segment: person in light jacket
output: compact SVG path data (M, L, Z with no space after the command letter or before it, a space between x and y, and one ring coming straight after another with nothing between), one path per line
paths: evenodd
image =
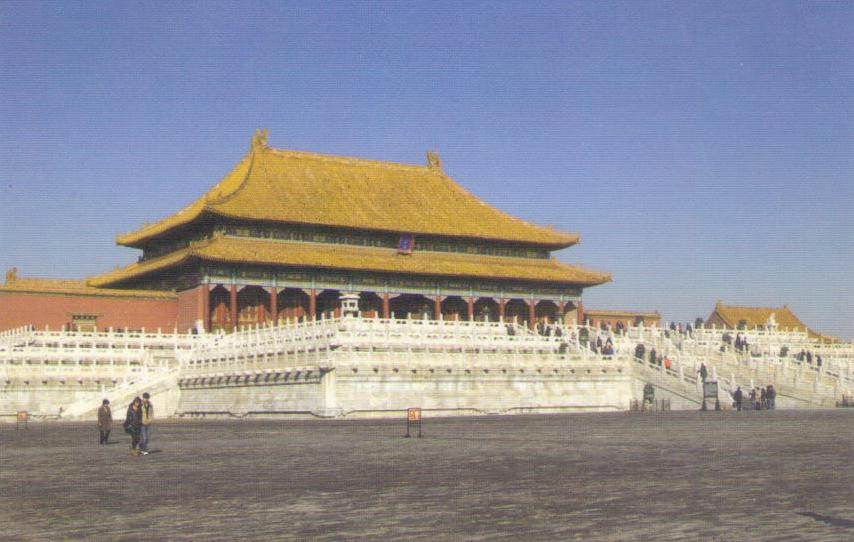
M99 444L104 445L108 444L109 437L112 427L113 420L108 398L102 400L102 405L98 410L98 426L100 435Z
M142 395L141 415L140 448L142 455L148 455L149 451L149 445L151 426L154 420L154 407L150 400L150 396L147 392Z

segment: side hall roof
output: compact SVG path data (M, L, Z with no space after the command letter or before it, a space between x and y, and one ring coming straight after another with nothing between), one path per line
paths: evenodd
M162 300L176 300L176 293L169 291L135 290L100 288L89 285L85 279L81 280L51 279L27 277L15 277L10 281L7 273L7 279L5 284L0 285L0 293L50 294L84 296L135 298Z
M714 321L716 315L728 328L738 329L739 322L744 321L748 329L765 326L773 313L778 330L802 331L807 332L810 337L827 342L836 342L840 340L814 331L806 326L786 305L778 308L768 307L753 307L725 305L719 300L707 321Z
M461 187L443 172L437 154L428 153L428 165L420 166L268 148L265 131L254 136L250 151L231 172L203 196L182 210L156 223L145 226L134 232L117 236L117 243L128 246L139 246L147 240L164 234L177 227L193 222L206 213L241 220L317 225L367 230L494 240L541 246L552 249L564 248L578 242L579 236L532 224L511 216L487 204Z
M195 259L207 261L294 267L307 267L358 271L412 274L431 276L444 276L507 279L570 284L586 287L611 281L610 275L558 262L554 259L536 259L418 251L409 255L399 254L394 248L356 247L319 243L255 239L218 235L210 239L161 257L140 262L90 279L88 284L100 287L121 284Z

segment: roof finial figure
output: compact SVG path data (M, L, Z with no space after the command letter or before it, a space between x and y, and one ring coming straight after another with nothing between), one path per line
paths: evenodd
M251 141L251 146L252 150L260 150L268 148L267 142L269 131L268 129L256 129Z
M440 170L441 172L442 167L441 160L438 152L434 151L428 151L427 154L428 167L432 169Z
M6 271L5 282L7 285L16 282L18 277L18 271L16 267L13 267Z

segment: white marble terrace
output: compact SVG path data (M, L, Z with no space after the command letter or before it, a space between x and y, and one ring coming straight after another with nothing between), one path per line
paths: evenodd
M763 329L739 331L699 328L688 334L655 327L631 327L619 332L575 325L547 325L539 334L513 322L456 321L366 318L350 315L339 318L310 321L288 321L242 329L232 334L214 333L199 335L157 332L100 331L82 332L21 328L0 334L0 386L40 380L94 381L117 387L161 377L164 371L174 372L182 379L264 374L279 371L328 370L385 362L405 368L444 366L483 368L494 366L535 368L543 364L622 363L633 368L639 378L688 387L699 387L697 371L705 363L711 380L718 380L726 392L772 383L807 401L811 395L822 395L829 406L835 397L854 394L854 344L822 344L803 333ZM822 357L823 365L809 364L794 357L803 350ZM749 344L745 352L736 351L731 344L739 332ZM598 341L613 344L613 353L606 355L593 350ZM648 359L651 349L668 360L662 363ZM637 345L643 343L646 353L642 360L635 357Z

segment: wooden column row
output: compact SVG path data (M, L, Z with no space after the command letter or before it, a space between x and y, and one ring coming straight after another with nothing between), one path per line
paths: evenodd
M200 288L202 319L206 330L211 330L211 309L210 304L211 284L203 284ZM229 304L228 309L232 328L237 327L238 317L238 288L236 284L231 284L229 290ZM278 290L275 286L270 289L270 312L275 322L278 313ZM308 315L309 319L315 319L317 312L317 289L310 289ZM536 324L536 303L531 300L522 300L529 306L529 327L534 328ZM384 293L382 297L382 318L390 318L390 294ZM467 316L469 321L474 320L474 313L475 297L466 297L467 307ZM499 319L505 319L507 298L497 298ZM434 314L437 319L441 312L441 304L445 296L432 296L434 304ZM561 316L564 312L567 302L555 302ZM264 323L266 316L265 309L258 312L258 323ZM219 313L217 322L221 328L225 327L224 314ZM579 301L578 308L578 316L579 320L583 318L583 307Z

